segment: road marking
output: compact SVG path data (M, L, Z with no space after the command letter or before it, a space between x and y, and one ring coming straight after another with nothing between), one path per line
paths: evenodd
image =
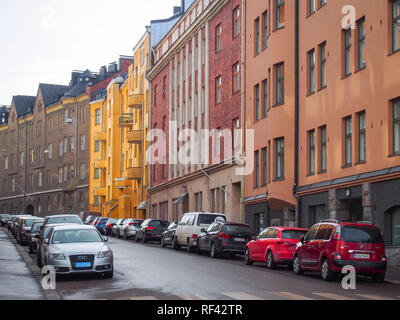
M311 294L321 296L323 297L334 300L356 300L353 298L347 297L331 293L313 293Z
M275 295L291 300L315 300L315 299L292 293L288 292L268 292L271 294Z
M385 297L377 295L371 294L355 294L358 296L366 298L373 300L395 300L397 299Z
M222 294L232 298L236 300L266 300L264 299L259 297L243 292L231 292L229 293L222 293Z
M196 294L185 294L183 295L176 295L179 297L184 300L210 300L200 295Z
M130 297L129 300L158 300L158 299L152 296L145 296L141 297Z

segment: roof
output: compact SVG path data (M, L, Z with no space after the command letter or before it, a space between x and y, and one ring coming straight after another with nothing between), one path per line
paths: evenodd
M43 98L45 106L46 107L60 101L61 97L63 97L65 93L70 88L67 86L62 85L46 84L39 84L39 87L42 93Z
M20 96L14 96L13 98L13 102L15 106L17 113L18 118L20 118L24 116L33 112L34 105L36 98L35 96L24 96L18 95Z
M76 97L86 92L87 83L85 82L79 82L78 84L65 93L64 97Z
M69 230L73 229L78 230L97 230L96 227L89 225L65 224L67 225L62 225L54 226L54 230L58 231L59 230Z
M106 98L107 94L107 90L105 89L101 89L94 91L91 98L91 102L93 101L100 100L104 100L102 99Z

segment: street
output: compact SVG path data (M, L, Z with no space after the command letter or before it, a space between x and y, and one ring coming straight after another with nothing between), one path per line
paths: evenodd
M84 299L95 300L248 300L370 300L400 299L400 286L388 283L378 284L366 279L357 279L357 289L348 291L342 289L340 281L326 282L321 279L319 274L307 274L303 276L297 276L292 271L282 268L273 271L267 270L263 264L257 262L252 266L246 266L240 256L233 260L223 257L215 260L205 255L189 254L184 250L176 251L170 248L161 248L158 243L143 244L130 240L121 240L110 237L109 244L114 253L114 261L115 273L113 279L104 279L98 276L89 276L85 275L62 277L57 277L57 291L61 298L67 300L80 300ZM4 268L5 260L0 259L0 269ZM8 239L3 238L1 242L6 243ZM30 256L35 260L35 255Z

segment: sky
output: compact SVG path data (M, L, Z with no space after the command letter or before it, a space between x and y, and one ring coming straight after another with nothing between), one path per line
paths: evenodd
M48 83L69 85L71 70L89 70L97 72L102 66L118 60L119 55L132 55L132 50L145 31L145 26L150 24L151 20L169 18L173 13L173 6L180 5L180 0L24 0L0 0L0 105L10 105L13 95L29 95L36 96L38 83Z

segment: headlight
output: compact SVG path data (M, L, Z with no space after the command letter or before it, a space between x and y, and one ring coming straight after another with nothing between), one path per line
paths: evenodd
M51 254L50 255L50 259L55 260L66 260L65 255L61 253L53 253Z
M112 251L107 247L103 247L100 251L98 255L98 258L101 258L112 257Z

